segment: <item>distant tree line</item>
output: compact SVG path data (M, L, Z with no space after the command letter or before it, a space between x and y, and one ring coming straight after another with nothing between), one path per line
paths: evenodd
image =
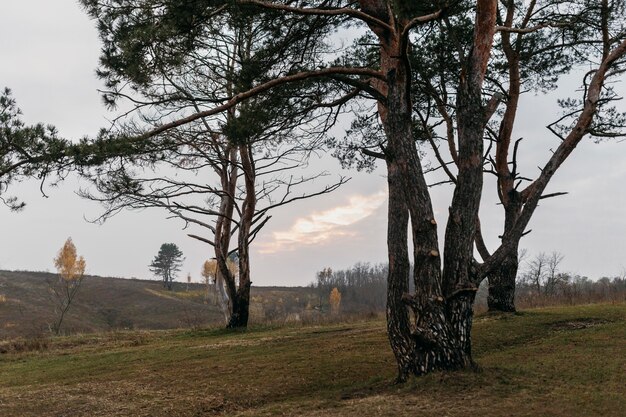
M595 280L578 274L561 271L560 267L564 257L561 253L554 251L548 254L539 253L525 263L517 279L516 287L516 305L523 307L533 307L554 304L578 304L600 302L617 302L626 300L626 270L622 272L621 276L611 277L605 277Z
M577 274L561 273L557 284L548 291L539 292L526 281L520 281L517 285L517 305L524 307L533 307L554 304L580 304L604 302L621 302L626 301L626 279L624 276L618 277L603 277L595 281L585 276L581 276Z
M310 285L315 289L319 299L319 303L317 307L323 311L330 311L329 300L329 295L336 287L341 294L341 308L343 312L384 311L386 303L386 296L388 269L388 264L384 263L374 264L359 262L350 268L342 270L333 270L329 268L325 268L316 274L316 281Z
M516 283L516 305L522 308L528 308L548 305L579 304L626 301L626 269L617 277L602 277L596 280L574 273L561 271L561 264L565 256L557 251L549 253L540 253L525 261L523 250ZM360 261L350 268L338 270L334 270L329 267L323 269L316 274L316 280L310 286L315 289L318 299L317 308L325 312L330 312L329 295L336 287L341 294L341 311L347 313L380 312L385 310L388 267L387 263L372 264ZM476 307L479 311L486 308L486 286L481 288L476 300Z

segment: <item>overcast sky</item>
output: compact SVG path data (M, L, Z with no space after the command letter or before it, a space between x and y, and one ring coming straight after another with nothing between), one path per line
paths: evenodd
M0 0L0 87L11 87L28 123L43 122L55 125L63 137L76 138L95 133L113 117L103 107L97 90L101 85L95 74L100 47L94 25L74 0ZM180 279L190 272L197 281L202 260L212 257L211 248L187 237L180 223L155 210L122 213L102 225L86 222L101 213L101 207L74 195L81 184L71 177L55 189L46 188L48 198L42 198L37 183L27 181L12 191L29 203L22 213L12 213L0 206L0 269L53 270L52 259L67 237L72 237L80 253L87 259L88 273L107 276L152 278L147 266L163 242L177 243L187 257ZM315 272L326 266L345 268L358 261L380 262L386 260L386 185L382 169L371 174L341 171L337 162L327 157L313 165L353 177L351 182L335 193L281 208L254 245L252 253L252 280L255 285L306 285L314 279ZM521 244L532 254L557 250L564 254L563 270L593 277L617 275L626 265L626 142L595 144L588 140L582 143L554 178L548 191L568 191L569 195L543 202L530 225L531 232ZM549 149L557 144L544 128L557 115L556 99L572 95L576 77L571 77L556 93L524 98L515 137L525 137L521 151L523 174L533 177L549 156ZM495 187L488 181L481 211L484 231L491 250L495 247L502 227L502 208L496 205ZM433 189L433 198L439 224L444 226L450 195L447 187Z

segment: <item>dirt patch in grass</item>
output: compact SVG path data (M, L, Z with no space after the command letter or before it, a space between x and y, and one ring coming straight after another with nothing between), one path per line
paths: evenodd
M325 329L315 330L310 333L312 334L320 334L339 333L350 332L355 329L351 328L341 328L337 329Z
M579 318L581 319L558 321L559 322L550 323L549 326L552 330L559 331L568 331L579 330L593 327L605 324L610 323L610 321L598 318Z
M254 339L228 339L224 341L218 341L208 344L204 344L198 345L191 347L194 349L222 349L236 347L250 347L272 342L284 340L292 338L294 336L275 336L271 337L265 337Z

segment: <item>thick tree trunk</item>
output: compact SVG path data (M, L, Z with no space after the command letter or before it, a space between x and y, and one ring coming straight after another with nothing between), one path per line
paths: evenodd
M461 341L469 340L469 335L463 335L464 339L459 339L459 335L448 321L446 304L441 292L440 257L437 249L436 230L429 199L423 197L427 187L415 176L406 171L406 167L420 167L413 142L409 147L393 147L393 159L388 163L389 207L388 247L390 268L388 282L387 316L389 341L398 364L398 381L402 382L411 374L420 375L439 370L457 370L465 367L472 362L466 354L471 353ZM408 294L408 280L409 270L407 232L407 201L410 206L411 222L413 235L415 267L414 271L415 295ZM471 302L454 307L455 317L466 317L471 310ZM413 311L410 316L407 308Z
M438 248L437 229L427 185L423 173L412 130L412 108L410 94L410 68L406 55L406 46L397 32L395 36L381 35L381 66L387 77L387 82L377 87L387 98L385 103L379 105L379 112L388 140L386 155L389 195L388 251L390 268L388 282L387 316L389 341L398 364L398 381L402 382L411 374L419 375L438 370L455 370L464 367L467 362L464 351L446 317L445 303L441 287L441 261ZM410 216L413 245L415 295L408 294L409 266L407 229Z
M449 300L446 305L446 315L450 323L458 343L461 347L463 354L461 359L462 363L462 367L476 367L472 357L472 342L471 335L473 320L473 307L476 291L469 290L458 293Z
M220 215L217 216L215 230L215 242L214 251L218 269L216 275L216 283L221 293L225 292L227 296L221 296L220 303L229 303L226 310L222 304L222 310L226 317L227 326L230 321L232 310L232 306L235 301L236 295L235 279L231 271L229 270L227 261L229 253L233 216L235 203L234 198L236 190L238 174L237 153L237 148L233 145L229 145L224 152L229 158L222 162L222 166L219 172L223 194L221 198L219 211Z
M488 303L489 312L515 312L515 288L519 262L518 255L520 237L512 241L512 247L510 251L500 264L494 270L488 277L489 282ZM504 231L503 236L509 234L518 220L522 209L522 204L518 191L512 190L506 194L505 219Z
M405 202L400 169L395 162L391 160L388 164L388 183L389 191L387 239L389 260L389 274L387 284L387 304L386 308L388 336L390 344L398 365L398 382L405 381L409 375L415 372L415 359L416 349L415 342L411 336L411 325L407 306L403 298L409 291L409 273L410 269L407 244L409 215Z
M515 312L515 286L518 267L518 249L517 245L504 260L501 265L492 272L488 278L489 283L488 302L488 308L490 312Z
M238 288L231 298L232 306L232 313L228 324L228 328L236 328L247 327L249 316L250 290L251 285L250 272L250 264L249 247L250 235L254 214L256 207L255 170L254 161L251 150L247 144L238 146L243 173L245 192L245 197L242 206L238 235L239 277L239 283Z
M472 49L461 75L457 95L457 113L459 146L458 163L458 172L446 229L444 249L443 286L446 302L446 315L464 355L464 366L473 364L471 353L471 334L473 315L472 306L478 284L477 266L474 257L474 250L477 222L483 186L483 138L490 113L482 101L482 86L487 69L495 32L497 9L497 0L477 0L477 6Z
M473 252L476 223L482 187L482 142L486 116L481 101L482 82L486 71L495 29L497 6L497 0L478 0L474 44L466 70L462 75L459 105L459 173L446 236L444 277L442 273L436 221L413 135L411 91L411 72L408 56L408 19L390 14L389 3L375 0L360 0L361 10L384 24L373 22L368 23L380 42L381 70L386 77L385 81L376 81L372 84L386 99L379 101L379 114L387 139L385 158L387 165L389 196L388 250L390 269L388 280L387 318L389 339L399 367L398 381L403 381L411 374L419 375L438 370L458 370L471 364L471 344L472 304L475 294L475 278ZM408 294L409 265L408 261L407 222L410 217L413 247L415 294ZM413 314L407 314L407 306Z
M249 316L250 290L250 286L249 282L247 286L240 286L237 292L237 295L231 299L231 304L232 310L227 327L232 329L237 328L243 328L247 327Z

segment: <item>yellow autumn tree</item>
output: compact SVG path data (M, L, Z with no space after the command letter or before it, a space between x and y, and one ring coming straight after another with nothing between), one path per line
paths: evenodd
M217 260L213 259L211 260L206 260L203 264L201 270L201 275L203 279L206 286L206 301L208 302L211 286L214 285L214 289L216 293L216 296L219 296L218 292L219 292L217 276L219 274ZM238 276L238 264L230 258L227 261L227 266L229 270L234 276ZM224 284L220 282L221 286Z
M63 246L54 260L55 266L60 276L67 281L76 281L82 279L86 267L86 263L83 257L78 257L75 245L73 243L71 237L68 238Z
M62 324L66 314L73 302L83 280L86 267L85 259L81 256L79 257L71 238L68 238L54 259L54 263L58 272L58 276L48 280L48 285L55 307L56 320L51 329L58 335Z
M329 298L329 302L331 309L332 314L338 314L339 312L341 301L341 294L339 290L335 287L331 292Z
M217 269L217 263L214 259L212 260L207 260L203 263L201 271L201 275L204 279L204 282L208 285L214 281Z
M203 264L201 270L201 275L203 278L206 288L205 303L208 303L210 293L211 285L215 283L215 279L217 271L217 264L216 260L206 260Z
M228 257L227 262L227 266L230 272L236 277L237 284L238 286L239 263L234 260Z

